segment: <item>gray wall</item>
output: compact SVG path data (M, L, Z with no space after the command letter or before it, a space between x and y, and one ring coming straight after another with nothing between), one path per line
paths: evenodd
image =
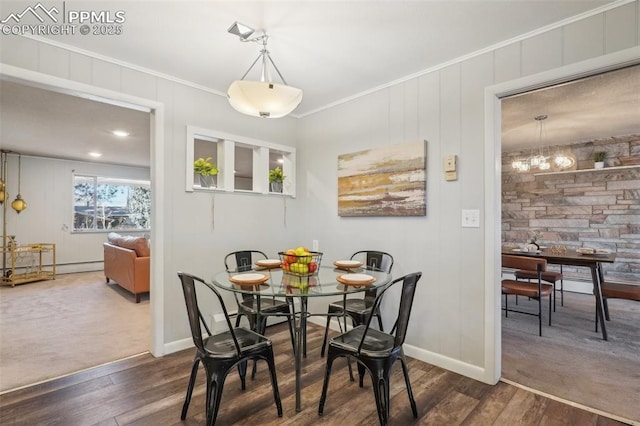
M298 151L300 170L298 174L299 192L308 226L304 231L305 240L317 238L327 258L343 257L358 249L382 249L396 256L395 276L421 269L425 274L419 285L407 342L424 351L417 351L424 359L461 371L467 371L463 365L481 367L490 361L485 359L484 313L484 234L481 228L460 228L461 209L481 209L481 222L486 215L497 215L498 211L484 211L484 117L485 87L541 72L638 45L639 3L635 2L505 46L461 62L428 72L421 76L301 119L299 126L300 144ZM427 216L423 218L341 218L337 216L337 155L414 140L427 140ZM458 181L444 182L442 163L444 155L457 154L459 159ZM328 229L340 238L323 237ZM386 303L383 309L389 317L391 303Z
M460 228L460 209L480 208L482 217L500 213L484 211L484 87L638 45L639 6L635 2L456 63L301 119L260 120L240 115L231 109L224 97L33 40L15 37L2 37L2 63L162 102L165 106L165 170L167 186L162 211L165 217L164 312L164 342L168 343L188 337L182 298L175 274L180 269L207 277L222 267L223 253L236 249L256 246L270 252L318 239L327 259L341 258L360 248L379 248L393 253L397 260L395 274L424 270L407 342L427 359L457 371L480 370L491 361L485 360L484 287L484 237L483 228ZM297 144L299 200L288 200L286 227L283 220L283 199L275 195L185 193L185 127L189 124L293 146ZM336 185L337 156L344 153L408 141L428 140L427 216L418 218L338 218ZM443 181L442 158L449 153L459 155L459 179L453 183ZM394 295L389 296L383 308L388 311Z

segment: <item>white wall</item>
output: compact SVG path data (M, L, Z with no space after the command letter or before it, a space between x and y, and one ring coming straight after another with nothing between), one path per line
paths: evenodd
M73 198L72 173L149 180L149 168L142 168L110 165L27 156L22 155L21 164L21 195L27 203L27 209L17 215L9 206L7 210L7 231L9 235L15 235L18 244L35 243L56 243L57 273L99 270L103 259L102 243L106 241L107 233L73 233ZM16 197L18 182L18 160L16 155L8 155L9 174L8 178L10 195L9 204Z
M300 170L298 174L299 192L308 226L303 231L303 240L318 239L327 259L342 258L359 249L378 249L388 251L395 256L394 276L420 270L425 273L419 285L407 342L411 346L406 352L433 363L487 381L492 381L490 352L484 352L492 342L485 335L485 303L485 232L484 228L460 228L460 209L480 209L482 221L501 212L485 210L485 173L493 167L492 163L483 164L485 148L484 108L486 87L633 47L639 44L638 26L640 9L637 1L603 13L538 34L427 72L420 76L346 103L301 119L298 128L301 142L298 151ZM428 141L427 180L427 216L420 218L341 218L337 216L337 155L382 146L423 139ZM442 164L444 155L458 154L458 181L444 182ZM383 307L383 316L391 317L391 303ZM323 238L328 228L341 238ZM314 310L326 309L317 303Z
M189 337L180 288L174 273L181 269L207 277L221 268L223 255L230 250L257 246L273 254L279 249L318 239L327 259L343 257L358 249L381 249L393 253L396 259L395 276L421 269L426 274L420 283L408 340L413 354L450 369L490 382L496 379L486 350L493 343L485 337L484 229L460 228L460 209L480 208L482 219L500 213L484 210L484 87L638 45L640 12L637 1L462 61L302 119L259 120L233 112L223 97L124 67L29 39L3 36L1 63L161 102L165 106L163 163L166 185L162 210L165 223L163 249L165 256L163 268L164 288L164 340L166 344ZM188 124L294 146L298 139L298 200L287 200L287 225L283 220L283 199L276 195L185 193L185 128ZM428 141L427 217L417 218L337 218L336 168L338 154L419 139ZM442 180L442 158L446 153L459 155L459 180L452 183ZM325 301L314 309L325 310Z

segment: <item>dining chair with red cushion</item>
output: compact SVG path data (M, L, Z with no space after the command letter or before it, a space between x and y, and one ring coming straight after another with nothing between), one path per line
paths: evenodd
M560 271L543 271L541 277L542 281L547 282L553 284L554 289L553 296L553 311L556 312L556 292L558 291L557 284L559 281L559 290L561 298L561 306L564 306L563 281L562 265L560 265ZM537 279L537 271L518 270L514 272L516 279L523 280L521 279L533 280Z
M509 312L514 312L537 316L539 324L539 335L542 336L542 297L549 296L549 326L551 326L552 300L553 285L542 283L542 273L546 271L547 262L546 259L523 256L509 255L502 255L502 267L514 269L534 272L537 277L534 282L508 279L501 280L502 293L504 296L504 305L505 317L507 317ZM520 310L510 309L508 306L508 295L523 296L538 300L538 308L536 313Z
M640 285L629 284L608 282L602 282L601 287L603 300L605 319L610 322L609 309L607 299L622 299L636 301L640 301ZM598 311L596 307L596 333L598 330Z

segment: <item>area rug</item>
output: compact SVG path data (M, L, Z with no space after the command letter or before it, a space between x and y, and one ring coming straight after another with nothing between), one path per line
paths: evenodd
M0 286L0 392L92 367L149 350L151 338L151 321L148 295L143 295L140 303L136 305L134 296L113 283L106 284L102 271L62 275L53 280L24 284L14 287Z
M547 309L543 315L542 337L538 336L538 318L509 312L509 318L502 317L502 376L512 381L546 393L640 423L640 303L626 300L608 300L611 321L607 321L608 341L602 340L602 334L595 332L595 301L592 295L565 292L564 308L560 306L559 299L556 312L552 313L552 327L547 326ZM537 301L520 297L519 307L537 311ZM512 297L509 304L513 308ZM548 306L544 301L543 309Z

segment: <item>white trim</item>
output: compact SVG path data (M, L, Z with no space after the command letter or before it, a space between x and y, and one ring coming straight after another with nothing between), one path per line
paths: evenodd
M202 85L170 75L166 74L144 67L94 52L60 42L52 39L30 34L21 34L20 36L42 43L67 50L71 52L76 53L116 65L122 67L137 71L180 84L220 96L226 98L227 94L203 85Z
M471 364L433 352L405 343L403 346L404 351L406 355L419 360L439 367L474 379L479 381L483 381L487 374L484 368Z
M166 343L163 346L163 352L165 355L174 353L183 350L195 347L192 336L187 338L181 339Z
M638 0L617 0L593 9L553 23L512 38L456 58L440 64L359 93L349 96L302 114L290 114L289 117L302 118L326 110L353 100L416 78L495 50L561 27L633 2ZM226 93L186 80L127 62L59 42L52 39L23 33L21 36L35 41L53 46L103 61L134 70L220 96L227 98Z
M151 250L153 254L151 261L151 287L150 296L152 323L150 353L155 356L163 356L164 344L164 248L163 250L165 221L162 208L164 204L165 193L164 144L164 104L159 102L53 76L0 63L0 77L14 81L76 96L86 97L138 110L147 111L151 113L150 127L152 200L152 227Z
M507 94L523 92L562 81L567 81L617 68L640 63L640 45L628 49L525 77L485 88L485 164L493 167L485 167L484 186L486 212L496 212L492 215L486 213L485 217L492 217L485 221L485 280L484 284L485 304L485 377L497 381L501 372L501 324L500 293L498 283L500 279L501 261L499 254L501 250L500 232L501 228L501 178L500 174L501 160L501 140L500 123L501 111L500 98ZM492 382L480 379L488 383Z
M484 336L484 370L485 376L482 381L491 384L496 384L501 374L501 325L500 294L497 290L501 267L501 259L494 247L501 247L501 158L500 143L501 127L500 100L492 93L491 88L485 88L485 146L484 209L485 209L484 256L485 283L484 294L485 301L483 314L485 323ZM494 116L493 111L499 111ZM496 214L488 214L492 211Z

